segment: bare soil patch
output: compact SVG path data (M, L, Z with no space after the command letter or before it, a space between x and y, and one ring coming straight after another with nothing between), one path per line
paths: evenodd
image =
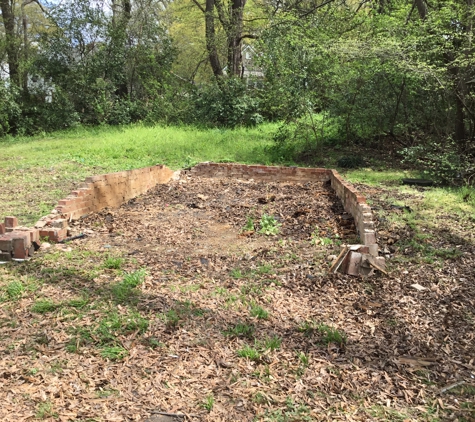
M469 420L473 417L474 373L474 325L473 245L467 242L458 246L460 252L438 264L422 265L420 260L394 260L389 277L377 276L367 279L327 274L330 255L338 254L340 242L355 243L354 226L329 187L319 184L260 183L226 179L186 179L158 187L118 209L93 214L76 225L89 236L60 248L56 247L22 266L0 267L4 301L0 304L2 335L0 342L1 419L6 421L35 419L93 421L159 420L175 413L180 420L204 421L435 420ZM405 258L404 236L381 221L384 246L393 257ZM279 227L275 236L259 233L262 215L272 216ZM25 289L17 295L11 285L20 280ZM382 203L377 205L386 213L397 212ZM422 290L411 287L418 282Z

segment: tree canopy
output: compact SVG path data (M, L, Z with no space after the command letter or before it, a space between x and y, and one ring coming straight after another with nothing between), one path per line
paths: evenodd
M94 0L64 1L56 4L34 0L1 0L0 55L3 72L0 84L0 125L2 134L31 133L69 127L76 124L125 124L136 121L228 126L256 124L265 119L284 122L276 137L276 147L288 152L313 151L320 142L359 142L397 145L408 161L441 165L443 179L473 171L475 124L473 29L474 9L472 0L296 0L284 1L262 0L112 0L106 3ZM260 72L245 72L250 63Z

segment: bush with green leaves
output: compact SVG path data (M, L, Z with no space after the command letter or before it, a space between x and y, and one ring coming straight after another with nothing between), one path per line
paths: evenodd
M8 86L4 81L0 79L0 137L4 136L12 131L17 131L17 127L19 123L19 118L21 114L21 108L19 102L19 94L17 89L13 86Z
M234 127L239 125L248 126L253 126L264 121L259 112L259 101L252 90L247 89L245 81L237 78L223 78L219 82L206 85L195 90L193 94L192 99L194 106L194 120L198 124L217 126Z
M403 149L404 163L409 164L419 169L426 176L434 179L437 183L449 185L475 184L475 149L462 148L462 146L451 139L443 141L430 141L411 147Z

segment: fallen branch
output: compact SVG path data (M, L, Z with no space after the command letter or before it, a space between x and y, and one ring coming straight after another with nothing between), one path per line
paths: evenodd
M448 386L440 390L440 394L446 393L445 392L457 387L464 384L465 382L466 381L462 381L455 383Z

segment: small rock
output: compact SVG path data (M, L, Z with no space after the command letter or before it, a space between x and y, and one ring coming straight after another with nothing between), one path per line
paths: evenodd
M109 249L113 247L110 245L104 245L104 248Z
M330 262L332 262L337 259L337 256L335 255L330 255L327 257L327 261Z
M47 250L47 249L51 248L52 245L51 244L47 242L43 242L42 244L41 242L41 249Z
M410 286L419 291L423 291L428 289L427 288L419 284L415 283Z

